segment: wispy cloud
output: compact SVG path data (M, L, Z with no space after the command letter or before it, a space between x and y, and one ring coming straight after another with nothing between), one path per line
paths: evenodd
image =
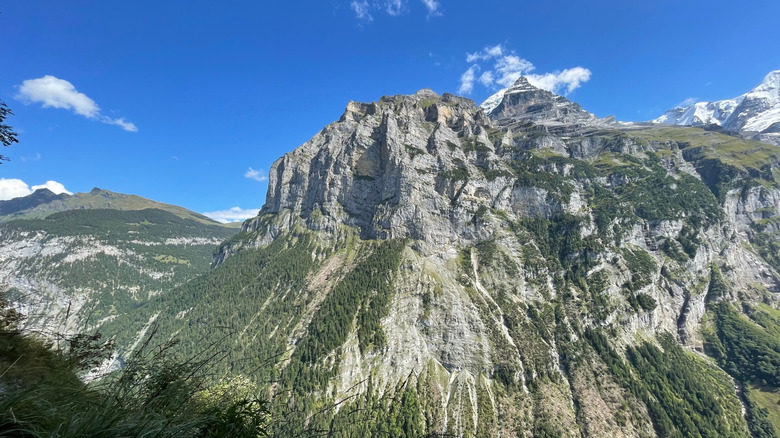
M370 12L371 7L367 0L357 1L353 0L350 5L356 16L357 20L372 21L373 17Z
M101 116L100 121L104 123L111 124L119 126L126 131L133 132L137 132L138 130L135 124L128 121L123 118L113 119L103 116Z
M694 97L689 97L684 100L676 105L677 108L686 108L698 102L698 99Z
M10 179L0 178L0 201L26 196L31 194L38 189L48 189L56 194L64 193L69 194L73 194L65 188L64 185L56 181L50 180L43 184L30 186L21 179Z
M260 182L267 181L268 177L263 169L256 170L250 167L249 167L247 171L244 175L246 178L255 180Z
M41 152L36 152L35 155L29 156L21 156L20 159L22 162L35 161L39 161L42 157L43 156L39 153Z
M458 91L459 94L470 94L473 90L474 83L476 75L479 70L479 66L475 64L468 68L461 76L460 81L460 85Z
M434 66L441 66L442 64L438 55L430 51L429 52L428 56L432 61Z
M392 16L396 16L400 15L405 12L405 0L387 0L385 4L385 9L388 14Z
M440 5L439 1L433 0L421 0L424 5L428 11L428 17L435 16L441 16L442 14L439 9Z
M491 86L494 82L495 81L494 76L492 71L485 71L480 75L479 80L483 85L487 87Z
M413 10L408 4L408 0L352 0L350 3L350 8L354 13L356 18L363 22L370 22L374 20L374 15L384 13L394 17L406 14ZM427 12L427 18L443 15L441 11L439 0L421 0L422 5Z
M114 119L103 114L95 101L77 90L74 85L66 80L51 75L47 75L40 78L25 80L19 87L18 99L26 103L41 103L44 108L56 108L69 110L79 115L108 124L119 126L126 131L133 132L138 132L137 126L123 118Z
M259 209L243 209L238 206L225 210L201 213L204 215L218 222L224 223L239 222L257 216L259 212Z
M532 73L536 67L529 61L519 56L512 50L508 49L500 44L492 46L486 46L482 50L471 53L466 53L466 61L472 65L461 75L458 93L470 94L473 90L477 72L482 71L478 81L485 87L492 90L509 87L521 76L525 76L532 85L559 94L569 94L591 78L591 72L587 68L577 67L542 74Z
M503 48L500 44L491 47L487 46L482 50L477 52L471 53L467 53L466 61L470 63L478 61L482 61L491 59L499 57L503 55Z

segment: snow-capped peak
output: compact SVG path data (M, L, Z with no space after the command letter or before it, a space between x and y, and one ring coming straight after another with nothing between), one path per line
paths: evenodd
M564 97L533 84L528 78L520 76L513 85L496 93L483 102L480 106L490 118L497 120L529 121L539 124L609 124L611 120L602 120L584 110L576 103L570 101Z
M668 111L662 116L651 122L658 123L696 126L710 124L716 124L733 131L759 133L768 133L780 126L780 70L775 70L766 75L760 84L747 93L732 99L728 99L714 102L699 102L684 108L676 108Z
M721 125L734 111L742 101L745 96L740 96L734 99L730 99L714 102L698 102L686 107L679 106L673 109L668 111L660 117L651 122L656 123L697 126L712 124Z
M478 106L486 113L489 113L495 109L501 102L504 96L508 89L509 88L507 88L500 90L494 94L489 97L482 103Z
M483 103L479 105L487 114L491 113L496 107L498 107L507 93L512 93L532 91L537 90L537 87L535 87L530 83L526 77L520 76L511 86L500 90L486 99Z
M766 75L761 84L760 84L753 90L751 92L771 91L775 91L776 94L780 87L780 70L775 70Z

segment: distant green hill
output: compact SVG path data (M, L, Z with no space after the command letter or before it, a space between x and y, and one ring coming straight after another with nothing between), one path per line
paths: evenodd
M5 222L17 219L42 219L53 213L70 210L93 209L130 210L157 209L165 211L184 219L191 219L204 224L217 225L229 228L238 228L241 224L221 224L205 216L182 207L162 203L138 196L119 193L97 188L93 188L89 193L77 193L72 195L62 194L57 195L46 189L40 189L28 196L0 202L0 222Z
M29 196L0 202L0 288L17 309L26 315L26 328L55 338L59 334L90 330L142 305L153 296L164 295L170 290L196 276L209 271L215 251L219 244L237 233L235 226L227 226L180 207L156 202L140 197L96 189L74 195L56 195L47 190L39 190Z

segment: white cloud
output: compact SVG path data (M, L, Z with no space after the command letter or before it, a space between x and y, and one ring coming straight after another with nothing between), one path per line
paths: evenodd
M0 178L0 200L6 200L29 195L31 192L28 185L23 181L19 179L10 179Z
M96 102L83 93L79 92L72 83L51 75L47 75L40 78L24 80L19 87L18 99L28 103L41 103L44 108L54 108L65 109L88 118L97 120L103 123L117 125L130 132L138 132L137 126L123 118L115 119L102 114Z
M591 71L583 67L577 67L549 73L531 74L536 68L531 62L519 56L513 51L500 44L493 46L486 46L482 50L471 53L466 52L466 61L471 64L461 77L458 93L463 94L468 94L472 92L477 71L482 71L478 81L485 87L494 91L500 87L506 88L512 85L520 76L525 76L532 85L559 94L569 94L591 78Z
M461 75L460 84L458 91L459 94L469 94L472 92L475 79L476 73L479 69L478 65L474 64L467 70Z
M409 12L408 0L351 0L350 4L350 8L354 13L356 18L361 21L368 22L373 21L375 13L381 14L385 13L388 15L395 17L403 15ZM437 16L441 16L440 4L439 0L420 0L427 11L427 17Z
M506 55L506 56L499 57L494 66L498 78L496 82L505 87L511 86L520 76L534 70L535 68L532 63L515 55Z
M64 193L69 194L73 194L65 188L64 185L58 182L50 180L43 184L30 187L23 180L17 179L10 179L0 178L0 200L6 200L29 195L35 191L44 188L48 189L56 194Z
M421 0L424 5L428 11L428 17L434 16L438 16L442 15L440 11L439 10L440 3L436 0Z
M50 180L45 183L41 185L35 185L31 187L31 191L33 192L39 189L47 189L51 191L56 194L64 193L69 195L73 194L65 188L63 184L52 180Z
M267 176L264 170L263 169L255 170L253 168L249 167L247 171L244 175L247 178L255 180L260 182L267 181Z
M39 161L42 157L43 156L39 153L41 152L36 152L35 155L31 156L21 156L20 159L22 162L35 161Z
M467 53L467 57L466 59L469 63L477 61L482 61L498 57L502 55L504 50L502 45L500 44L491 47L487 45L482 51L471 53Z
M494 81L493 72L491 71L485 71L480 76L479 81L486 87L490 87L493 85Z
M260 210L258 209L243 209L238 206L225 210L201 213L204 215L218 222L225 223L244 221L245 220L257 216Z
M404 12L405 8L405 0L387 0L386 2L385 9L388 14L392 16L396 16L400 15Z
M116 125L121 127L125 130L131 132L138 132L138 129L136 125L132 123L127 121L123 118L116 119L112 119L101 115L100 121L104 123Z
M676 105L676 108L686 108L698 102L698 99L694 97L689 97L684 100Z
M566 69L560 72L556 72L539 75L534 74L526 76L529 82L536 87L560 94L568 94L580 87L582 83L587 82L591 76L590 70L582 67L575 67L571 69Z
M94 118L99 114L100 110L98 106L94 101L84 94L77 91L73 85L69 82L50 75L45 76L37 79L31 79L25 80L19 88L19 96L31 102L38 102L42 103L44 107L67 109L89 118Z
M355 12L356 16L359 20L371 21L374 19L370 13L370 6L367 0L357 1L353 0L350 5L352 10Z

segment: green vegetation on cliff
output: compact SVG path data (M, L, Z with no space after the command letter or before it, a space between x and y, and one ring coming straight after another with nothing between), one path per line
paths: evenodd
M692 354L684 351L670 335L660 336L660 349L654 345L645 343L626 349L626 360L622 359L609 344L606 337L598 331L588 330L586 336L590 343L607 365L611 374L627 389L647 406L658 436L673 437L746 436L747 432L742 421L741 406L726 375Z

